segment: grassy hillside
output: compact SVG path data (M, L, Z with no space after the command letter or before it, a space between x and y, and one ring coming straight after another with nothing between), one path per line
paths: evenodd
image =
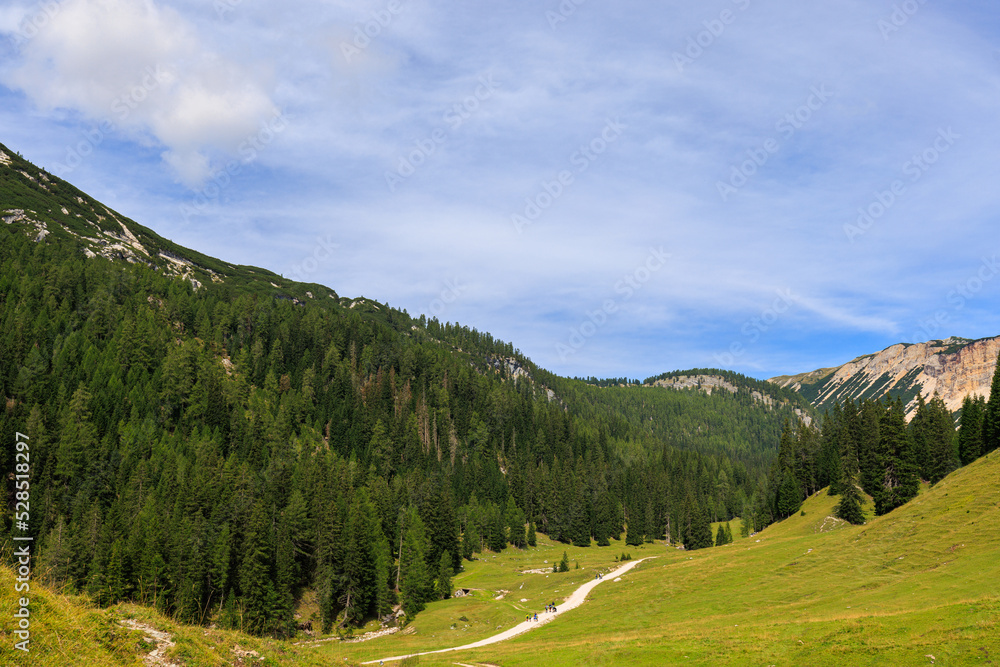
M144 609L123 605L104 611L82 609L79 599L36 593L38 665L56 664L70 650L95 665L125 664L152 648L137 634L118 629L118 620L130 616L172 633L178 645L167 652L182 664L238 664L234 646L259 651L265 659L254 664L353 664L382 657L466 644L510 627L551 601L558 603L577 586L614 567L623 549L636 558L655 556L622 578L597 587L583 606L519 638L480 649L420 657L419 665L476 664L537 665L544 655L545 665L613 664L760 665L993 665L1000 647L1000 451L954 473L906 505L863 526L852 527L830 518L837 499L822 492L806 500L801 513L748 538L740 538L726 547L687 552L652 544L630 549L619 543L602 549L565 547L542 539L537 549L507 552L471 563L455 580L455 588L477 588L470 597L432 603L403 633L360 643L323 642L299 643L250 640L237 634L177 625ZM581 567L559 575L547 571L564 550ZM6 664L10 653L9 619L4 621L0 662ZM3 608L13 605L10 572L3 570Z
M1000 456L997 452L957 472L900 509L857 528L830 519L837 498L820 493L806 501L800 514L730 546L689 553L648 545L633 556L661 555L643 564L616 585L597 587L588 603L570 615L514 640L477 650L421 658L420 664L536 664L543 653L547 665L598 664L787 664L840 665L983 664L1000 653L1000 494ZM397 646L388 638L385 655L392 655Z

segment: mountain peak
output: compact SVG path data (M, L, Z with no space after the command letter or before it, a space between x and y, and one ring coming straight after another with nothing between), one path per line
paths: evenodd
M964 397L975 394L989 396L992 379L1000 349L1000 336L974 340L953 336L948 338L913 344L898 343L874 354L860 356L840 366L820 369L806 373L771 378L769 382L797 391L821 409L843 400L878 399L886 395L903 398L909 419L916 408L918 394L929 400L936 392L952 412L960 410Z

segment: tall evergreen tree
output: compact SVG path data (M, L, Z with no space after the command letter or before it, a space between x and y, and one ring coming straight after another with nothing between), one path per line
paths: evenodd
M244 537L240 570L240 584L241 598L244 609L244 623L243 630L255 634L264 634L269 628L269 621L275 600L271 567L273 549L269 518L264 504L260 500L254 504L248 527Z
M982 396L966 396L963 402L960 427L958 435L959 445L959 454L962 465L967 465L978 458L982 453L983 421L983 413L986 404Z
M723 546L729 543L726 532L724 524L720 523L717 527L715 539L715 547Z
M853 469L845 473L844 482L841 486L841 490L840 499L835 509L835 516L855 525L859 525L865 523L861 501L861 493L856 484L857 474Z
M404 537L400 557L400 588L402 608L409 621L424 608L426 602L432 598L433 582L426 561L426 555L429 548L429 542L424 524L415 510L410 510L404 520Z
M926 468L927 477L931 483L937 483L960 464L956 454L956 436L953 419L943 400L936 393L927 406L926 436L927 448Z
M992 381L990 394L983 417L983 435L982 454L987 454L1000 447L1000 358L998 358Z
M451 580L454 573L452 567L451 560L448 554L443 552L437 569L436 595L438 599L447 599L451 597Z
M803 501L801 488L797 477L791 469L786 468L783 474L781 484L778 490L777 503L776 510L779 517L784 518L792 515L799 511Z
M919 489L916 466L913 462L901 399L889 402L879 422L879 452L878 459L882 462L880 483L876 485L875 506L877 515L883 515L905 503L916 495Z

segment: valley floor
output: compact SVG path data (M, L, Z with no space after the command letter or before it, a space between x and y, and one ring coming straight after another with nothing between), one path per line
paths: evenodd
M235 633L178 625L146 609L124 604L106 611L81 608L79 602L48 593L38 597L36 651L32 664L65 665L66 656L81 656L94 665L132 664L155 647L120 624L130 617L170 634L176 645L166 650L167 658L182 665L264 664L269 665L353 664L471 644L511 629L552 601L558 606L580 586L614 570L623 552L631 552L633 568L616 583L613 577L589 591L587 602L505 642L419 657L419 665L820 665L1000 665L1000 450L956 472L903 507L864 526L851 526L831 519L837 499L821 492L806 500L801 513L752 536L723 547L687 552L660 544L580 548L540 540L538 548L484 555L455 577L454 587L471 589L472 595L433 603L401 632L361 643L332 641L301 643L254 639ZM0 624L0 663L12 665L10 616ZM5 610L13 604L12 574L4 568L0 589ZM550 572L565 550L571 563L569 573ZM236 645L242 651L257 651L263 660L234 653Z

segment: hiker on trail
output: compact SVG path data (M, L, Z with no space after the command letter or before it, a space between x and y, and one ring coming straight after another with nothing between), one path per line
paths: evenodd
M538 617L536 612L534 615L534 619L533 620L537 622L538 621Z

